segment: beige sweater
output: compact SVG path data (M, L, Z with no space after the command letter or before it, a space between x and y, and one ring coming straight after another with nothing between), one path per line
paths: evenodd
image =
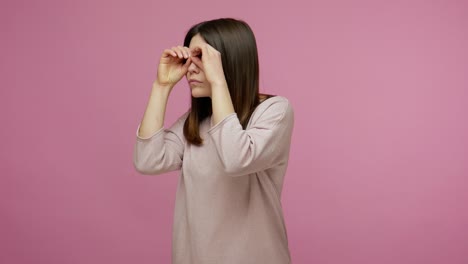
M280 200L284 178L287 167L294 120L293 110L288 100L280 95L265 100L257 107L251 117L247 129L243 130L237 115L233 113L214 126L211 125L211 118L207 118L200 126L200 134L204 141L201 147L187 144L183 134L183 126L187 113L180 118L168 129L162 128L146 139L138 136L139 124L134 152L134 167L140 174L155 175L174 170L181 170L177 190L174 216L172 250L172 264L286 264L291 262L286 229Z

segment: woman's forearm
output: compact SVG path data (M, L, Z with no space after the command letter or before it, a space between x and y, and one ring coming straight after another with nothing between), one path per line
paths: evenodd
M211 92L212 108L213 112L212 116L213 120L213 126L217 124L221 121L227 116L235 112L234 109L228 88L226 83L222 83L220 84L216 84L211 87Z
M167 103L168 99L172 86L161 86L153 82L152 90L147 104L147 107L140 125L140 130L139 128L138 134L140 137L145 138L149 137L157 131L163 127L166 108Z

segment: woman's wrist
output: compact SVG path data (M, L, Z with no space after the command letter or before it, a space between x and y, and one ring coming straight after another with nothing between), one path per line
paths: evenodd
M212 89L219 89L226 88L226 89L228 88L227 83L225 79L220 79L222 80L218 80L210 82L210 86L211 84Z
M161 87L172 87L176 84L162 84L157 81L159 80L155 80L152 85L154 86L152 87L156 86Z
M152 94L166 95L168 96L170 92L174 86L174 85L167 84L163 85L160 84L155 81L152 86Z

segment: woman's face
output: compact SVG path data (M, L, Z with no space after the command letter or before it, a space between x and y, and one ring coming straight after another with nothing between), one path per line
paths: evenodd
M211 86L207 81L205 77L204 73L202 69L198 67L192 62L190 65L186 74L186 77L193 97L211 97ZM197 34L191 39L189 47L191 49L198 47L207 42L202 38L200 34ZM196 55L199 57L202 55Z

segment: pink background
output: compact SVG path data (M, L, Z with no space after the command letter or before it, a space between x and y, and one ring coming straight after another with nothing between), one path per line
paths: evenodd
M0 263L140 263L169 263L171 255L171 233L174 202L178 172L153 177L140 175L133 169L132 158L136 128L143 114L162 50L181 43L187 29L196 22L219 17L233 17L247 20L256 34L260 55L262 92L286 96L293 103L296 118L289 166L282 198L293 263L353 264L370 263L426 264L433 263L467 264L468 257L468 3L463 1L313 1L274 3L270 1L191 2L165 1L12 1L2 1L0 8L1 48L1 78L0 111L2 141L0 151ZM170 125L189 105L189 92L185 80L174 89L167 112L166 125Z

